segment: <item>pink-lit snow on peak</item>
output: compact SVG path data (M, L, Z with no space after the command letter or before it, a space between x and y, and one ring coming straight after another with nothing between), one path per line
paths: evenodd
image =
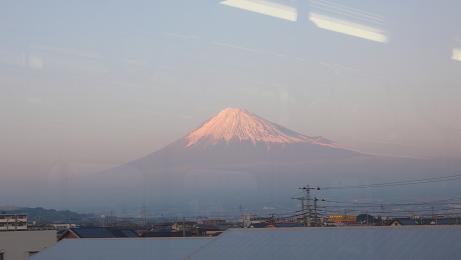
M236 108L226 108L185 137L186 141L186 147L190 147L198 143L215 144L222 142L238 141L243 142L249 141L255 144L261 142L269 145L272 143L284 144L295 143L309 143L333 147L336 147L332 142L322 137L312 137L300 134L264 119L244 109Z

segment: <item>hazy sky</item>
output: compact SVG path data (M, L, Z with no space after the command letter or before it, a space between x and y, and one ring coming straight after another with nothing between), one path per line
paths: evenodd
M243 107L265 118L302 133L323 136L348 146L368 152L426 157L461 157L461 63L454 53L461 48L461 1L340 1L281 1L277 2L297 11L295 22L228 6L215 1L28 1L16 0L0 2L0 174L35 174L40 168L50 172L63 162L85 170L103 168L135 159L156 150L182 136L225 107ZM355 37L316 26L309 16L318 13L365 28L378 28L387 40L382 42Z

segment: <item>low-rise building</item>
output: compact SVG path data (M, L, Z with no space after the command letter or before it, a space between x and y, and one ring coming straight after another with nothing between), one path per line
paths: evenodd
M71 228L63 233L59 240L66 239L89 238L119 238L134 237L138 237L138 234L134 230L128 229L111 228L105 227L84 227L80 228Z
M389 225L392 226L401 226L406 225L404 226L411 225L419 225L422 223L421 220L412 218L396 218L391 221Z
M329 223L333 223L337 225L344 225L351 224L355 224L357 223L356 219L358 218L354 215L329 215L328 217L328 221Z
M58 223L56 224L51 224L51 226L52 226L57 230L61 230L65 229L76 228L77 226L77 224L63 223Z
M388 225L393 226L398 226L419 225L460 225L461 223L461 218L459 217L433 217L429 218L419 217L407 217L405 218L397 218L391 219L388 223Z
M201 221L203 223L201 224L208 225L224 225L226 224L226 220L222 219L205 219Z
M263 217L259 217L254 215L246 214L241 217L242 227L247 228L253 228L266 227L268 224L268 219Z
M195 226L196 224L197 226L197 222L191 221L179 221L181 222L177 222L172 225L172 230L175 231L188 231L190 232L194 230Z
M169 222L161 222L163 223L159 223L153 224L152 228L148 231L159 232L171 232L172 230L172 225L175 223Z
M157 238L164 237L189 237L196 236L196 234L191 232L192 231L145 231L147 232L142 232L140 235L140 237L146 237L144 238L151 237L159 237Z
M23 214L0 214L0 231L8 231L23 230L27 230L27 215Z
M219 235L228 228L228 227L224 225L220 225L202 224L198 224L197 227L196 232L198 236L206 236L208 237L217 236Z

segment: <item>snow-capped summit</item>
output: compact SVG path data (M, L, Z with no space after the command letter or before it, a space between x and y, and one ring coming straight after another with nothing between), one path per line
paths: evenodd
M368 158L365 154L342 147L322 137L313 137L296 132L262 118L246 110L237 108L226 108L191 132L157 151L104 172L99 180L90 179L89 183L101 183L114 194L106 194L105 198L116 198L117 203L123 201L129 205L146 198L146 193L158 205L183 205L186 201L189 206L196 202L201 205L222 206L221 201L229 201L230 205L236 205L236 201L265 200L264 190L269 191L271 195L274 190L289 190L288 194L301 183L305 183L309 176L330 176L336 165L341 165L339 172L343 173L342 165L347 165L359 159ZM263 194L261 198L255 199L255 194ZM95 187L95 194L100 191L100 187ZM178 196L177 190L181 190L183 196ZM326 168L322 169L323 164Z
M304 143L315 144L324 146L335 147L334 143L322 137L313 137L301 134L264 119L244 109L238 108L226 108L207 121L197 129L193 131L185 137L186 141L186 147L191 147L198 144L205 144L207 145L220 143L241 142L249 142L255 144L262 143L269 147L272 144L283 144Z

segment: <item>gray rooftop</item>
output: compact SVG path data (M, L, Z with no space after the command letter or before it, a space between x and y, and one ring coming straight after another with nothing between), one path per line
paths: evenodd
M85 228L71 228L70 230L76 234L81 238L113 238L134 237L138 237L137 233L133 230L129 229L119 229L115 228L97 227L89 227Z
M461 228L450 226L427 226L423 227L346 227L324 228L284 228L262 229L230 229L187 258L204 260L211 259L297 259L340 260L350 259L391 260L428 260L461 259Z
M196 250L211 240L207 238L104 238L100 239L65 239L59 242L55 245L38 253L30 258L32 260L59 260L63 259L70 260L102 260L106 259L115 260L134 260L155 259L170 260L183 259Z

